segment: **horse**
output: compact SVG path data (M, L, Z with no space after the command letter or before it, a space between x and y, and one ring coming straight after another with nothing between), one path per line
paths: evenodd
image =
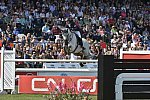
M90 46L87 40L83 38L82 39L83 44L83 48L80 46L78 40L79 42L78 38L79 38L75 32L71 32L69 28L60 28L62 32L62 36L64 41L65 41L63 45L64 49L67 54L71 54L72 53L76 56L80 56L82 60L83 59L90 59L91 58L90 47Z

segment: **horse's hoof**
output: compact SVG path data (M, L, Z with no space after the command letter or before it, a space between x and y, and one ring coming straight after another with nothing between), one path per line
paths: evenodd
M80 66L83 67L85 65L82 63L80 63Z

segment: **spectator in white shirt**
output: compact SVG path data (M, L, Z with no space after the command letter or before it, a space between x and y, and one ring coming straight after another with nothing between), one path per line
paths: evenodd
M49 28L48 23L46 23L42 28L42 33L47 33L48 32L50 27Z

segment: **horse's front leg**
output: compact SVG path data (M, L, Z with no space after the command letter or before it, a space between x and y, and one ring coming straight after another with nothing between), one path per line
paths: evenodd
M64 50L66 54L69 54L70 48L69 43L68 45L68 41L65 40L63 46Z
M66 55L67 54L69 53L68 46L69 45L64 45L63 47Z
M80 67L84 67L84 64L86 63L80 62L79 65L80 63ZM84 60L84 54L83 54L80 56L82 60L83 58Z

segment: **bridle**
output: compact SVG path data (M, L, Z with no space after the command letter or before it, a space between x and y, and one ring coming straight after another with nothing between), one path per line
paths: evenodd
M73 39L73 35L72 34L68 34L66 37L66 39L68 42L68 43Z
M73 34L76 36L76 33L72 32L74 33L70 34L66 35L66 41L69 43L73 38ZM77 50L78 46L78 42L77 40L77 45L76 45L74 50L71 52L69 53L73 53ZM81 49L80 53L82 51Z

